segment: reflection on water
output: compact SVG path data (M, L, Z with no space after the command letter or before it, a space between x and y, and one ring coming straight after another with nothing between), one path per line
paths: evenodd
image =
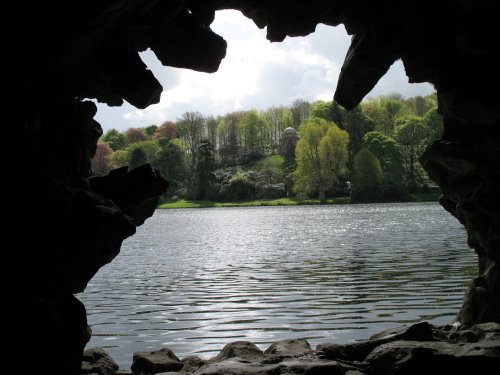
M129 368L133 351L153 350L167 345L180 357L192 354L208 357L214 355L228 342L248 339L264 349L273 341L286 338L307 338L313 346L322 342L344 343L363 338L388 327L424 320L437 324L446 324L452 321L460 305L465 287L475 267L474 252L467 248L465 231L458 222L435 203L396 204L160 210L140 228L135 236L124 242L121 255L99 272L80 297L87 307L93 337L88 345L105 347L123 368Z

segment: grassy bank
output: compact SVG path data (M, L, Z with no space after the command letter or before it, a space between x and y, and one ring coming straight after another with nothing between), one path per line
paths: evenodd
M158 207L162 209L185 208L198 208L221 207L240 207L263 206L282 206L305 205L334 204L345 204L350 203L350 198L346 197L340 197L338 198L330 198L323 202L318 199L302 199L294 198L266 199L246 201L236 202L223 202L201 201L193 201L180 198L168 199L162 202Z
M329 198L322 202L318 199L299 199L294 197L292 198L286 197L288 198L272 199L265 199L234 202L225 202L203 201L188 200L181 198L176 198L163 200L159 205L158 208L164 209L185 208L201 208L224 207L241 207L264 206L284 206L307 205L317 205L324 204L328 205L337 204L351 204L350 197ZM441 196L441 194L431 193L427 193L423 194L410 194L411 202L437 202Z

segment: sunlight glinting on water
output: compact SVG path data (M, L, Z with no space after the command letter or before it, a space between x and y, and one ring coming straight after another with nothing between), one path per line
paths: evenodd
M466 285L475 271L475 256L467 247L465 229L436 203L393 204L165 210L158 210L132 238L124 242L121 254L109 265L103 268L80 297L86 306L94 336L88 345L105 347L123 368L129 368L133 352L159 349L168 345L179 357L195 354L208 358L218 353L227 342L248 339L264 349L274 341L286 338L307 338L312 345L328 342L344 343L366 338L383 329L423 320L436 324L449 324L458 311Z

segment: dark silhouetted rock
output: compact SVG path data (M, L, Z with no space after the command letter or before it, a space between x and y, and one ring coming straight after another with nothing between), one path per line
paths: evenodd
M272 344L269 348L265 350L264 355L276 355L284 357L294 357L311 353L313 352L307 340L303 339L291 339L287 340L283 340Z

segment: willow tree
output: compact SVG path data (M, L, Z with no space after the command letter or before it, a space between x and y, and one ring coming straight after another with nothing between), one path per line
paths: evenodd
M300 197L308 196L317 193L321 200L325 199L327 191L331 190L338 186L341 177L345 174L348 157L348 149L349 137L347 132L341 129L334 123L318 118L313 118L303 122L299 128L299 140L296 147L296 155L297 167L293 176L294 186L293 190Z

